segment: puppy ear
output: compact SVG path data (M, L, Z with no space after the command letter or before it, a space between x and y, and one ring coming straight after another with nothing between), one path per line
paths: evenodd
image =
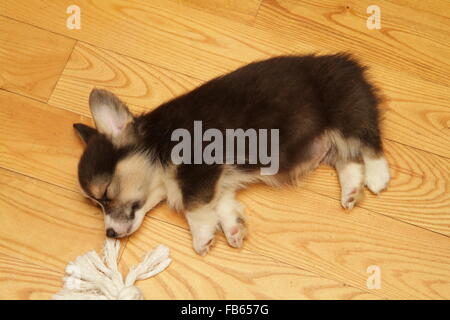
M86 145L88 142L94 135L98 134L98 131L95 129L91 127L81 123L75 123L73 126L76 131L82 140Z
M124 132L127 125L133 121L133 117L124 103L112 93L105 90L97 89L93 89L90 94L89 101L90 108L97 130L113 140L119 137Z

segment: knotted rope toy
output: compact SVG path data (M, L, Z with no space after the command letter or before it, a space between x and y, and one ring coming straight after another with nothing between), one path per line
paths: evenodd
M138 280L143 280L153 276L164 270L171 262L169 255L169 249L161 244L146 255L141 263L135 266L131 267L129 272L124 281L122 275L118 269L117 261L120 248L120 240L115 240L107 238L103 250L103 260L95 251L91 251L82 256L77 257L75 261L69 263L65 270L66 276L63 280L65 285L62 290L52 297L56 300L144 300L141 290L133 285Z

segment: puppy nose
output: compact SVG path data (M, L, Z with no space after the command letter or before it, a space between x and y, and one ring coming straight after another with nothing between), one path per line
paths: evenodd
M118 236L116 232L113 230L115 229L109 228L106 231L106 233L107 237L112 238L116 238Z

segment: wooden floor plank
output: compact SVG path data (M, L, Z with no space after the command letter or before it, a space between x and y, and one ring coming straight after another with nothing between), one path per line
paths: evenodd
M135 59L127 58L107 50L99 49L84 43L78 43L74 50L66 68L60 78L50 99L49 104L70 110L86 116L90 116L87 103L90 91L95 87L108 89L123 99L131 108L132 112L139 113L147 111L170 99L182 94L200 85L202 81L187 76L145 63Z
M5 168L67 188L74 190L79 189L76 173L78 160L82 152L82 144L78 136L74 133L73 124L78 122L90 125L92 121L88 118L68 111L46 105L33 100L0 90L0 120L2 124L0 128L0 167Z
M101 47L192 76L201 75L201 79L209 79L234 69L248 62L292 51L293 45L290 41L285 42L277 35L185 6L164 0L144 1L127 1L121 0L92 2L85 0L79 2L83 17L83 25L80 30L70 30L66 28L66 8L73 3L69 0L58 1L44 0L32 0L24 2L6 0L1 3L3 15L22 21Z
M369 265L379 266L383 275L382 288L376 293L390 298L448 299L450 295L450 274L448 273L450 260L450 241L448 237L440 235L375 214L357 207L348 215L341 209L332 208L335 200L322 198L305 190L292 189L292 193L285 190L275 190L265 187L252 190L247 190L240 196L246 206L249 217L250 237L246 245L247 249L260 253L268 254L273 257L308 270L314 268L315 272L340 280L342 276L349 283L356 287L365 285L366 278L364 273Z
M178 4L188 6L217 15L217 16L249 24L253 22L255 18L262 0L248 0L244 1L234 0L170 0Z
M366 190L364 200L357 206L403 221L446 235L450 237L450 165L449 160L437 157L430 157L428 153L417 150L389 141L385 141L385 149L391 169L392 179L386 192L376 195ZM319 194L336 199L335 207L340 207L340 189L336 171L329 167L322 166L315 172L300 181L299 186Z
M450 2L446 1L438 0L429 0L425 2L421 1L411 0L386 0L386 6L394 5L415 10L420 13L426 11L430 16L429 22L435 20L436 16L441 18L444 17L450 19Z
M254 26L267 31L276 30L297 43L306 43L315 45L319 50L334 51L349 51L362 57L367 61L382 64L392 69L405 72L436 83L446 85L450 83L446 75L450 67L449 62L450 55L448 38L450 34L447 19L430 18L425 11L416 11L392 4L384 6L385 1L378 1L377 5L381 8L381 30L368 30L366 23L369 16L366 12L368 6L374 3L368 0L360 1L348 1L344 0L332 1L265 0L262 4Z
M101 249L104 239L103 217L100 211L77 192L70 191L0 168L0 214L2 221L0 228L0 240L1 252L9 256L35 264L57 272L63 271L68 262L73 260L79 255L93 249Z
M62 283L63 271L57 272L19 259L10 257L0 253L0 300L48 300L57 292L61 289Z
M18 93L44 101L48 100L57 80L65 65L75 44L74 40L25 24L0 16L0 66L0 88L5 89L9 91Z
M130 266L139 262L142 256L151 249L161 243L169 246L171 251L172 264L162 273L155 278L137 283L147 299L379 299L375 292L371 293L367 290L356 289L345 284L319 277L309 272L276 261L270 258L257 255L247 250L234 250L228 247L222 239L218 241L213 251L204 258L200 258L191 248L189 231L153 219L147 218L139 232L130 238L121 260L125 270Z
M447 86L434 83L410 76L403 72L397 72L377 64L370 64L368 72L369 79L376 84L385 100L382 106L383 111L381 124L384 137L391 140L445 157L450 159L450 150L447 146L450 138L450 104L450 91Z

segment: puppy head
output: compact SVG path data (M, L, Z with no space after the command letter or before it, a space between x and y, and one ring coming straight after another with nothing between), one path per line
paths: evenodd
M123 103L111 93L103 90L92 90L89 101L90 107L97 129L82 124L74 124L74 128L85 143L86 147L78 165L78 172L79 182L84 194L95 202L102 208L105 218L105 229L108 237L118 238L131 234L139 228L147 211L163 199L162 187L162 179L156 166L152 164L148 156L142 152L136 142L134 123L134 118Z

